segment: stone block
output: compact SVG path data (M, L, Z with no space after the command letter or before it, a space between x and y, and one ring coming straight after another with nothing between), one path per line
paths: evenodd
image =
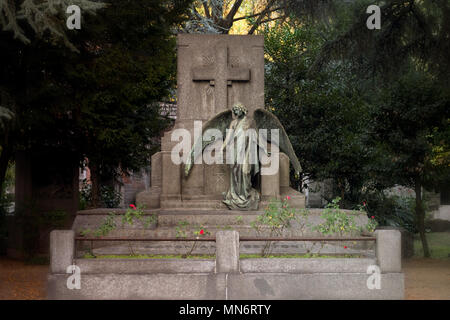
M214 273L215 261L213 260L175 259L98 259L76 259L75 264L79 267L82 274L106 274L110 273L121 274L151 274L162 273L166 274L187 273Z
M369 289L367 285L368 274L364 273L315 273L303 274L281 273L244 273L242 274L229 274L227 280L227 285L228 299L233 300L270 300L287 299L296 300L337 299L376 300L404 299L404 275L401 273L391 273L381 274L381 285L380 289Z
M377 240L376 241L376 257L382 273L401 272L401 235L400 231L396 230L376 230L375 232Z
M151 158L151 187L161 187L162 185L162 152L158 152L154 154L153 154Z
M326 259L320 258L316 259L310 258L298 258L300 259L292 258L255 258L251 259L244 259L240 261L240 270L244 273L337 273L365 273L369 265L374 265L376 264L374 259L367 258L363 259L357 258L330 258Z
M150 209L156 208L160 208L160 204L161 188L159 187L152 187L147 190L141 192L136 195L136 204L139 205L145 205L145 208Z
M289 166L290 164L288 156L284 153L279 152L280 177L279 179L280 183L280 187L281 189L289 187L290 183L290 171Z
M234 273L239 272L239 233L236 231L218 231L216 234L216 272L221 273Z
M162 152L162 195L166 196L174 196L179 197L181 190L181 170L180 165L175 164L172 160L171 153L173 152L167 151Z
M274 174L270 175L265 175L261 174L261 196L263 200L269 200L275 198L279 199L280 195L280 169L278 166L278 169ZM262 168L266 168L270 167L271 164L261 164ZM272 154L272 156L277 156L273 154Z
M136 300L150 299L161 300L179 300L183 299L192 300L211 300L215 299L224 300L226 291L226 282L224 274L166 274L162 273L140 274L120 274L114 273L92 274L85 274L81 273L80 283L82 288L69 290L66 285L67 279L69 275L48 275L47 299L70 300L125 300L129 299Z
M75 243L74 238L75 234L73 230L55 230L50 233L50 272L54 274L65 274L68 266L73 265L74 253L74 247Z

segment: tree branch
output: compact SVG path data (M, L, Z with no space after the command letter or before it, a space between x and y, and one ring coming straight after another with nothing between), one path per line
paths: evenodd
M211 16L209 10L210 10L207 4L207 0L202 0L203 7L205 12L205 14L207 18L207 19L211 19Z
M262 12L246 16L239 17L233 20L233 22L249 18L255 17L260 15L264 13L264 11L262 11ZM279 7L272 9L266 12L269 13L285 8L283 7Z
M281 19L284 19L285 18L284 14L283 16L281 16L273 18L268 19L260 22L259 25L269 22Z
M256 29L257 29L261 22L263 18L268 12L271 8L275 0L270 0L267 5L266 7L261 13L255 23L250 30L248 34L250 35L253 34Z
M238 10L241 5L243 0L236 0L232 7L230 11L227 15L225 19L227 24L231 26L234 21L233 19Z

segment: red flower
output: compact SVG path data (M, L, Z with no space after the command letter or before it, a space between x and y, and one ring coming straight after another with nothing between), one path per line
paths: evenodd
M203 229L199 231L199 234L202 235L204 234L204 230Z
M136 210L136 206L134 204L130 204L129 207L130 207L134 210Z
M364 200L363 202L363 206L366 206L366 202Z
M289 200L292 198L290 196L286 196L286 199Z
M374 219L376 217L372 216L371 215L371 219Z
M344 249L348 248L346 247L348 246L344 246Z

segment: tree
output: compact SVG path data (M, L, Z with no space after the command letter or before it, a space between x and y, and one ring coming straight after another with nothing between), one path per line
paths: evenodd
M393 180L400 184L414 188L416 195L415 210L416 222L423 246L425 257L431 257L425 234L425 216L423 195L422 191L424 187L432 188L437 186L442 181L450 178L450 162L448 157L449 149L449 141L450 97L449 92L443 91L440 85L436 84L429 75L412 72L402 77L399 81L384 90L380 97L379 104L372 107L373 130L385 153L389 157L391 164L390 172Z
M15 95L19 92L16 82L21 82L19 77L25 75L19 72L26 69L17 69L19 60L24 57L24 52L31 48L37 49L36 42L49 42L55 45L64 44L68 49L77 50L69 40L65 26L66 8L72 4L78 5L86 14L91 15L105 6L104 4L88 0L82 0L70 1L66 0L58 1L49 0L36 2L32 0L0 0L0 37L2 41L0 45L2 61L8 61L8 65L4 65L0 71L0 132L1 136L0 143L0 196L3 191L2 187L8 164L15 152L14 129L14 122L16 110L18 103L17 99L20 95Z
M367 124L371 121L368 115L368 104L363 100L363 96L355 84L356 80L348 71L349 67L343 63L334 63L321 72L312 75L308 72L326 39L320 35L327 31L318 25L296 24L293 20L273 28L267 28L265 32L266 64L265 90L267 107L279 117L289 135L303 168L303 178L309 180L321 180L332 179L335 183L337 194L342 198L341 205L350 208L362 202L363 198L362 189L379 187L373 183L370 165L376 157L376 152L371 143Z
M450 28L446 22L450 17L450 3L446 0L399 0L377 1L375 3L380 5L382 26L380 30L369 30L366 26L367 15L365 10L369 4L374 4L374 0L359 0L348 6L348 13L344 23L338 22L334 25L341 25L336 36L324 45L312 71L316 71L321 65L326 65L330 59L345 59L352 62L353 69L363 79L379 76L382 81L393 81L407 71L412 60L415 66L432 73L444 86L449 86L450 57L448 53L450 49L450 44L448 40L450 36Z
M277 19L281 19L285 16L282 12L284 5L280 4L280 1L272 0L254 1L232 0L195 0L191 7L189 20L184 27L184 31L192 33L215 33L228 34L234 24L240 21L247 21L250 25L248 34L253 34L260 25Z
M93 14L98 10L105 7L104 3L88 0L46 0L42 1L30 0L0 0L0 26L4 31L11 32L14 38L26 44L31 43L31 37L43 38L46 37L54 42L62 42L68 47L75 51L77 50L69 40L67 35L67 31L65 26L66 10L70 5L77 5L87 14ZM31 29L33 34L24 30Z
M335 4L341 2L338 0L236 0L195 0L191 8L188 20L183 29L187 33L214 33L227 34L231 32L234 26L238 24L242 26L242 30L236 32L241 33L254 34L259 28L277 20L281 22L288 21L290 16L293 12L303 19L315 18L327 16L333 11ZM245 22L244 26L241 22Z
M422 194L422 187L438 183L439 179L431 179L446 166L436 165L444 162L449 149L448 135L443 133L440 121L448 124L448 113L438 113L445 101L440 92L448 94L450 85L448 74L450 70L449 46L450 28L446 22L450 16L450 4L447 0L425 1L410 0L406 1L391 0L381 2L382 24L381 30L369 30L364 26L367 16L362 9L369 2L363 1L356 3L352 22L336 37L324 46L320 57L312 70L316 70L331 57L351 62L354 72L359 75L362 84L375 98L379 93L376 88L383 88L392 94L382 95L390 102L389 109L394 118L405 117L398 125L401 129L395 131L399 137L396 141L402 149L396 149L392 140L386 140L391 147L386 149L387 154L396 159L395 165L389 170L384 170L385 174L398 179L407 185L414 187L416 194L416 221L423 245L425 257L430 255L424 229L424 214ZM380 117L374 122L379 128L388 127L391 119ZM409 72L422 74L423 87L414 75L410 80L403 78L404 74ZM431 136L427 139L422 135L427 132ZM406 111L407 103L411 103L411 109ZM402 127L409 122L410 128ZM422 120L420 114L425 114ZM437 95L430 95L430 91Z
M164 125L159 116L156 102L164 100L175 83L175 37L170 31L184 20L189 1L135 1L125 2L109 1L109 6L95 17L83 16L83 28L65 35L77 52L66 46L66 41L55 42L45 33L40 37L28 26L22 27L30 43L15 40L9 31L1 32L0 51L2 60L10 62L0 68L0 85L12 100L9 109L16 113L15 130L8 136L8 146L45 153L73 153L81 160L88 156L92 164L97 163L105 171L120 167L124 171L141 166L154 143L151 138L158 136ZM56 19L63 27L66 19ZM54 18L62 18L58 12ZM2 156L6 154L3 147Z

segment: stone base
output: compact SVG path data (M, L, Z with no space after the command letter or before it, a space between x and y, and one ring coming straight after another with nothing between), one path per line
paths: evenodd
M152 187L149 189L141 192L136 195L136 204L144 205L148 209L160 208L160 198L161 188L159 187Z
M270 273L216 274L212 273L194 274L179 273L175 274L163 273L139 274L85 274L81 273L81 289L67 289L66 283L69 275L59 274L48 275L48 298L61 300L70 299L151 299L216 300L248 300L285 299L300 300L323 299L381 299L385 300L394 299L404 299L404 273L393 273L381 274L381 288L369 290L366 285L368 277L367 273L306 273L302 274L282 273Z
M151 188L136 195L136 204L143 205L148 209L176 209L185 208L211 210L211 211L218 210L229 210L227 206L222 201L224 196L220 195L184 195L179 197L163 196L159 193L160 189L158 188ZM298 209L305 208L305 195L289 187L285 187L281 189L281 194L276 198L283 199L289 196L290 198L289 203L292 208L296 208ZM273 197L267 196L262 196L262 201L259 203L258 210L263 210Z

